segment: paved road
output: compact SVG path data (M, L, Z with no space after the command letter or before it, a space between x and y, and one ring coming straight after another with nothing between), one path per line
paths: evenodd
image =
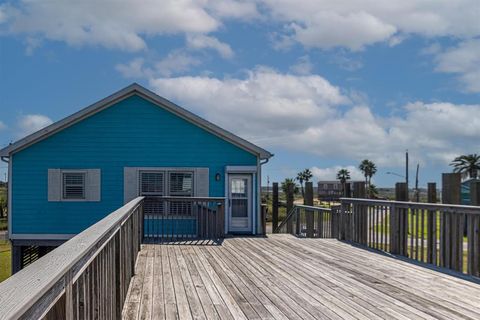
M0 231L0 240L7 240L8 238L8 232L6 231Z

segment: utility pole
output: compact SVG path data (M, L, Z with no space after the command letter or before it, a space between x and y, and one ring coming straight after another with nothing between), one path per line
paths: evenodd
M418 185L419 179L418 180L419 174L419 163L417 163L416 173L415 190L415 200L416 202L420 202L420 197Z
M267 195L266 197L268 201L269 199L269 186L270 182L269 175L267 175Z
M408 148L406 151L406 171L405 175L407 190L407 198L409 201L409 161Z

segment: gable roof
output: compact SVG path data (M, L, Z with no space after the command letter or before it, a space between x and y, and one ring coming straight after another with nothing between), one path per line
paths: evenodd
M185 109L162 97L136 83L133 83L125 88L83 109L69 116L46 127L21 139L0 150L0 156L8 156L13 153L23 149L93 115L133 95L137 95L174 114L217 136L235 145L260 157L260 159L268 159L274 155L269 152L242 138L204 119Z

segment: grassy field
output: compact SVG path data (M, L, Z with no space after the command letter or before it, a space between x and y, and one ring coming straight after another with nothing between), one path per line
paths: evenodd
M8 278L11 274L11 250L9 242L1 240L0 243L0 282L1 282Z

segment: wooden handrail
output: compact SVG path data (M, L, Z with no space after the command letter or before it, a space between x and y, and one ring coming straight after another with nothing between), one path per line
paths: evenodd
M17 319L22 318L33 319L45 317L60 301L62 305L58 307L66 312L62 315L70 320L73 306L66 295L71 294L72 284L78 280L94 260L121 230L122 226L128 223L141 229L141 224L130 219L136 214L141 214L141 208L143 197L138 197L107 216L35 262L28 266L0 284L0 319ZM126 233L119 238L123 240L133 240L133 244L139 248L141 234L133 232L129 237ZM131 258L136 259L136 252L132 252ZM111 274L116 271L110 269Z
M341 198L342 203L337 226L339 239L353 242L379 250L475 276L480 278L480 206L476 206L379 200L371 199Z
M332 209L328 208L295 204L284 220L280 224L274 232L275 233L284 233L284 232L293 234L297 236L314 237L324 238L331 237L337 232L332 228L333 214ZM324 218L328 219L324 224ZM295 228L293 228L293 224L295 224Z
M341 198L342 203L357 203L373 205L391 205L395 204L396 208L419 208L429 210L437 210L453 212L458 212L476 214L480 214L480 206L463 205L445 204L426 203L416 202L402 201L380 200L373 199L353 198Z

